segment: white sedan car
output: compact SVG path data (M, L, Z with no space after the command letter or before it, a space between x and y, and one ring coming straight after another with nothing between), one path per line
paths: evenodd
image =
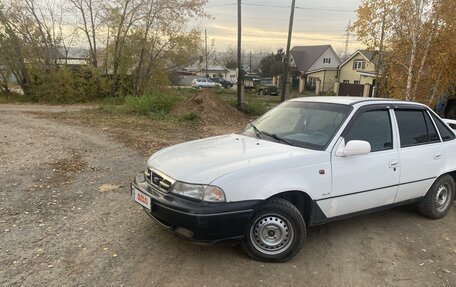
M160 150L150 157L146 171L137 175L132 185L132 198L143 207L148 215L171 232L189 240L203 242L240 241L248 254L256 260L282 262L294 257L303 245L307 227L404 204L417 204L419 210L424 216L434 219L442 218L450 211L455 194L456 164L456 133L431 110L423 104L385 99L338 97L306 97L285 102L270 111L245 128L241 133L214 137L183 143Z
M215 82L210 79L206 78L197 78L192 81L192 87L200 89L205 88L210 88L221 87L221 84Z

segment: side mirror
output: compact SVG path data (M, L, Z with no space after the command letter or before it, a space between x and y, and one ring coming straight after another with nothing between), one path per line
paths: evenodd
M371 152L371 147L370 143L366 141L356 140L352 140L345 144L344 145L344 141L340 144L339 148L336 154L338 156L346 157L351 156L361 155L368 154Z

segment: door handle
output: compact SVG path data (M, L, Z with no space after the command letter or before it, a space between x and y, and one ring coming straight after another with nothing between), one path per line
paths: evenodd
M391 168L395 168L399 167L399 161L393 161L389 163L389 167Z
M436 160L441 159L442 155L441 153L438 153L434 155L434 159Z

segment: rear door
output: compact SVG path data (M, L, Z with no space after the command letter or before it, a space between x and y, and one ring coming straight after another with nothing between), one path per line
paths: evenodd
M353 118L342 135L332 154L332 174L333 178L331 206L331 217L358 212L393 203L397 193L400 173L399 158L396 142L394 138L395 130L392 119L392 113L387 106L381 106L362 108ZM343 157L337 155L337 148L342 144L351 140L362 140L371 143L371 154Z
M400 184L397 196L394 202L399 202L424 196L441 171L443 164L445 155L441 141L435 126L426 109L421 109L416 108L396 108L394 112L398 126L400 146L399 154L400 156L401 169Z

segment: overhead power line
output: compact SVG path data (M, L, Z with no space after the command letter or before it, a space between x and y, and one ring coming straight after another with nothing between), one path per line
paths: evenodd
M305 10L316 11L338 12L347 12L351 13L355 12L354 10L346 9L331 8L317 7L306 7L296 6L295 9ZM284 8L288 9L292 6L276 5L272 5L256 3L241 3L244 5L248 6L265 7L280 8Z
M296 6L295 9L314 11L338 12L352 13L356 11L355 10L347 9L334 8L318 7L308 7ZM245 3L241 3L241 5L250 6L260 7L277 8L281 8L290 9L291 6L281 5L268 4L254 3L249 3L243 2ZM210 8L213 7L220 7L233 6L238 5L235 3L226 3L222 4L212 4L205 6Z

